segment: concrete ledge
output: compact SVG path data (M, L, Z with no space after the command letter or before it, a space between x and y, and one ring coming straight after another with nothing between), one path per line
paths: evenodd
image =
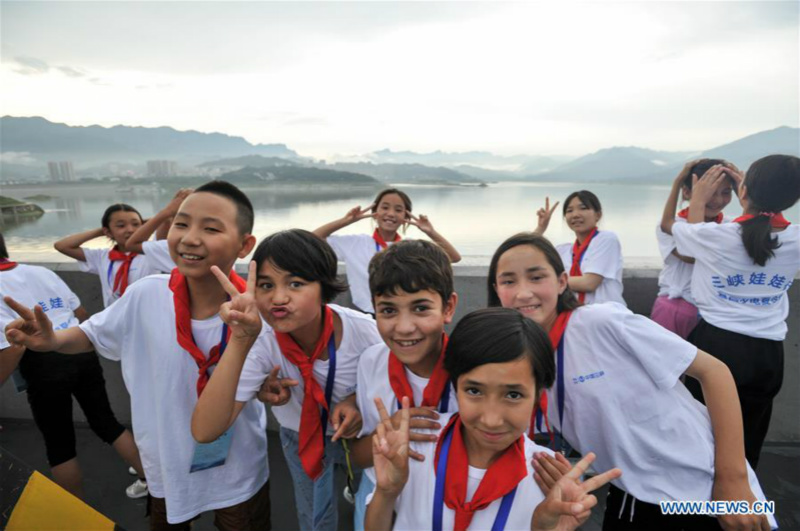
M779 443L800 442L800 387L796 385L800 378L800 282L795 282L789 291L791 313L787 320L789 332L784 342L785 356L785 384L776 400L767 441ZM625 269L624 276L624 295L629 308L636 313L648 315L657 294L658 269L652 268ZM456 288L460 298L455 321L472 311L486 306L486 275L489 267L463 267L455 266ZM80 272L76 263L36 263L57 272L80 298L85 308L92 314L102 310L102 300L99 283L95 275ZM101 358L112 408L121 422L130 424L130 401L122 380L119 364ZM17 393L10 382L0 390L0 418L32 419L25 395ZM74 403L74 420L85 423L85 416ZM350 307L349 294L344 294L335 302ZM246 273L246 266L239 264L236 272ZM271 417L270 428L277 429L278 423ZM344 274L344 268L340 266L340 274Z

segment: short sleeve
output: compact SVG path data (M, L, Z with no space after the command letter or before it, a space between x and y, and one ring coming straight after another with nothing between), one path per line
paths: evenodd
M373 433L377 427L378 417L374 403L371 398L372 394L369 391L370 386L369 382L370 378L368 365L372 365L365 356L366 352L360 357L357 374L357 383L356 396L357 406L362 416L362 429L357 437L364 437Z
M128 330L128 325L136 316L130 315L132 308L133 292L131 291L101 312L94 315L79 325L82 330L87 336L97 352L105 358L115 361L121 361L123 340Z
M607 315L606 323L613 328L615 339L628 353L636 358L659 389L672 388L696 357L697 351L696 347L660 325L643 316L635 314L620 305L612 303L616 307Z
M336 235L332 236L329 236L326 241L334 249L339 261L346 262L346 257L351 253L353 249L357 244L358 241L364 237L363 235Z
M4 349L10 347L10 345L6 339L4 330L7 325L16 318L12 311L9 309L3 301L0 305L0 349Z
M596 274L609 279L617 279L621 269L621 247L618 239L614 233L605 232L605 235L601 238L596 238L591 242L581 265L581 270L583 274L590 273Z
M88 249L84 248L83 250L85 258L85 261L80 261L78 262L80 270L84 272L93 273L99 275L103 258L110 251L102 249Z
M656 227L656 236L660 254L663 260L667 260L672 253L676 248L675 240L673 236L664 232L661 228L659 223Z
M169 252L167 240L152 240L143 242L142 247L149 269L163 273L169 273L176 267Z
M717 223L684 223L675 223L672 228L672 233L678 252L684 256L690 256L699 259L709 256L709 244L714 240L708 236L708 226L718 227Z
M242 369L237 388L235 400L239 402L247 402L256 396L267 377L274 367L274 364L269 353L270 344L266 339L263 331L262 334L253 346L248 354Z

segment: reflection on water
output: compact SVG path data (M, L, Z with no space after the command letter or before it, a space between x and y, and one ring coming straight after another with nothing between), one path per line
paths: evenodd
M509 235L524 230L532 230L536 224L536 210L543 205L545 196L561 201L572 191L583 188L590 189L598 195L604 208L600 229L614 231L619 235L627 265L659 265L660 261L654 232L669 190L669 182L662 186L629 186L616 184L530 183L501 183L487 187L403 186L413 201L415 214L428 214L437 231L449 239L463 255L465 265L486 265L497 246ZM15 258L25 261L69 261L52 249L53 242L66 235L98 227L103 212L108 205L118 202L132 203L145 217L153 214L171 199L171 194L150 190L144 193L122 195L110 189L64 194L56 198L37 202L47 213L35 222L4 229L7 245ZM309 189L286 191L246 190L256 210L255 235L262 237L278 230L296 227L312 230L318 226L343 215L355 205L367 206L374 198L376 190L344 187L325 191ZM547 234L555 243L573 240L574 236L560 217L560 205ZM370 232L374 229L368 219L341 230L341 234ZM793 222L800 222L800 206L796 206L785 215ZM726 210L727 215L737 215L742 210L735 200ZM406 237L421 237L420 231L410 226ZM108 243L99 238L90 245L100 247ZM6 190L4 194L15 197L14 192Z

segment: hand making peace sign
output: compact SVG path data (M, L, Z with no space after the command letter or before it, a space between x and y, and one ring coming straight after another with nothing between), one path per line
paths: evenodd
M538 222L535 231L536 234L543 234L547 229L552 215L558 206L560 202L556 201L554 205L550 208L549 195L546 199L545 206L537 211Z
M225 274L216 266L212 266L211 270L223 288L231 299L220 306L220 318L231 328L231 340L253 340L261 333L262 323L261 316L258 310L255 299L256 283L256 261L250 261L245 292L240 293Z
M26 307L7 295L3 300L10 308L20 316L5 327L5 334L8 341L11 345L22 346L38 352L45 352L57 350L58 342L52 324L41 306L37 305L32 309Z

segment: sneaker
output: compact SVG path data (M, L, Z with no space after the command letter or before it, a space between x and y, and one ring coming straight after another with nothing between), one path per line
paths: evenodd
M130 468L129 466L128 472L130 475L137 476L138 474L135 468L131 466Z
M148 489L146 481L138 479L126 489L126 494L129 498L136 499L144 497L148 495Z

